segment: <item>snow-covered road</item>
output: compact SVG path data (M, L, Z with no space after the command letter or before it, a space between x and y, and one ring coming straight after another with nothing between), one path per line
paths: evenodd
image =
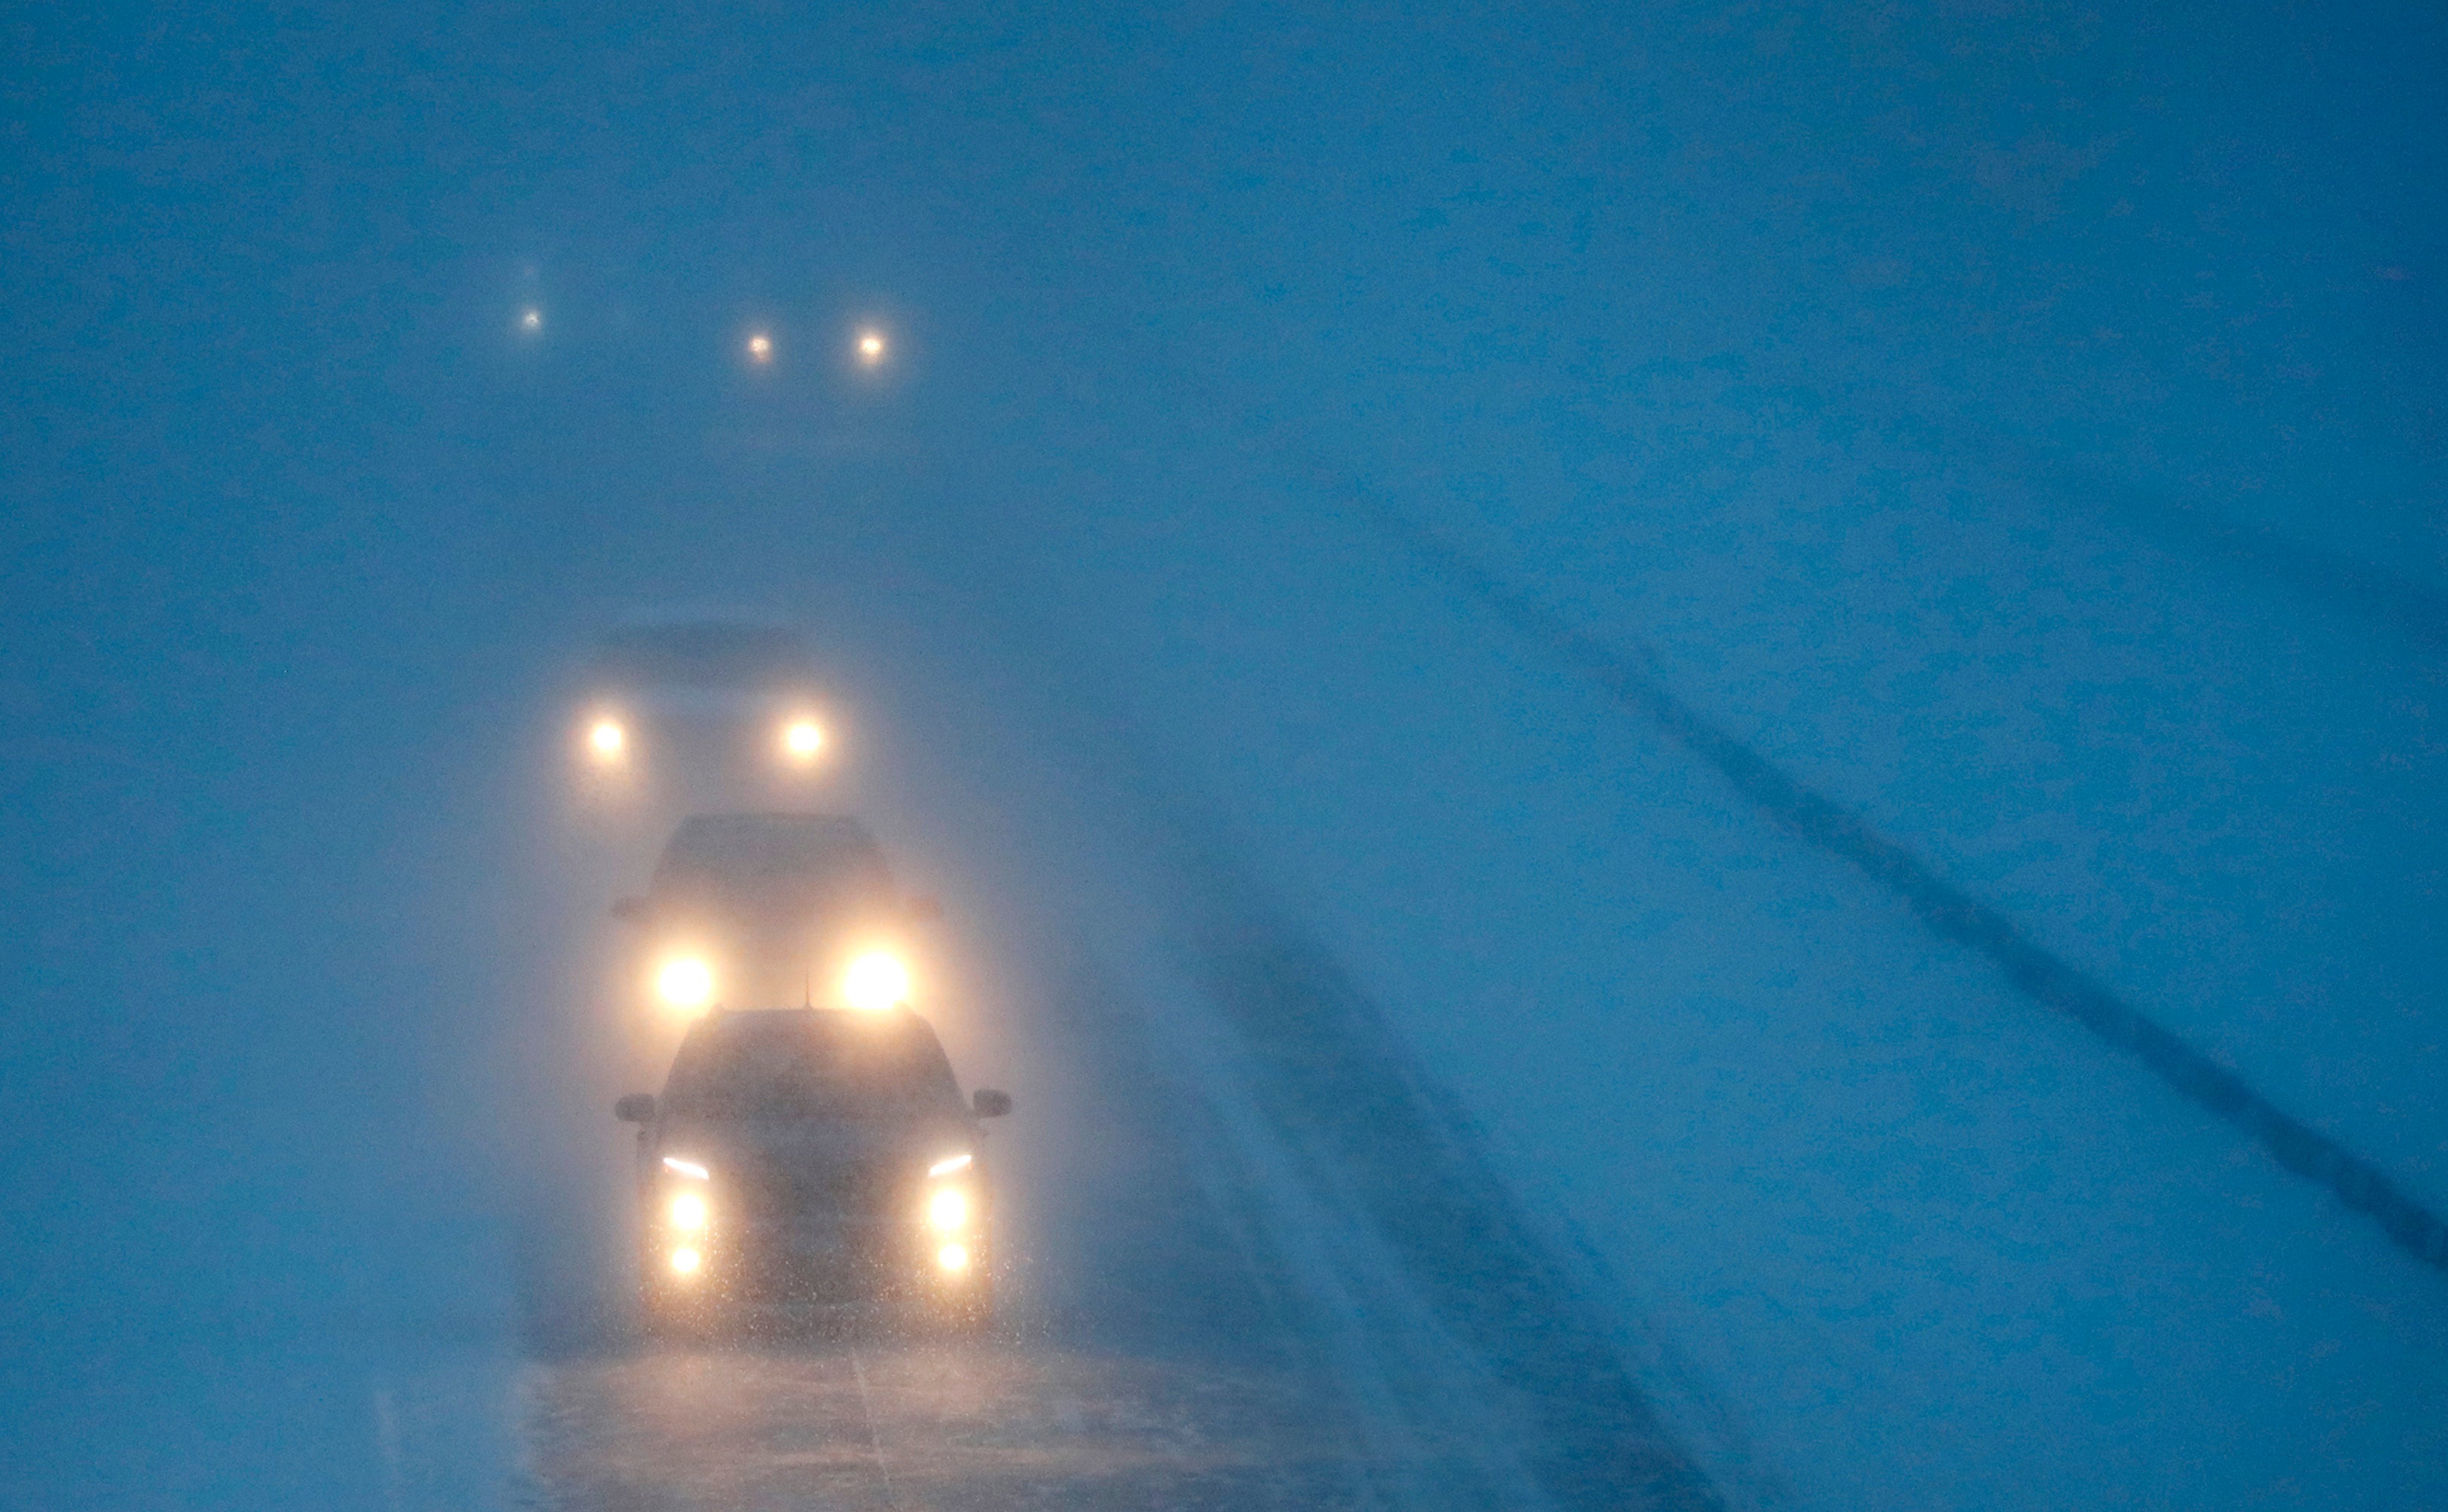
M1380 1016L1321 955L1209 876L1209 908L1173 918L1160 963L1110 928L1102 951L1059 953L1099 966L1075 971L985 1039L1027 1048L1032 1093L998 1140L1006 1323L988 1343L913 1339L856 1327L720 1346L651 1344L621 1332L539 1353L523 1368L517 1415L528 1494L556 1508L971 1505L1706 1507L1723 1504L1564 1260L1532 1229L1484 1162L1469 1126L1420 1077ZM1152 921L1127 907L1107 919Z

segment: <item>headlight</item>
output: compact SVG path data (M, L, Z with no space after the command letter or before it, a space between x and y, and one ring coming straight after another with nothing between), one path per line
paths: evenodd
M710 966L701 958L691 955L672 957L662 965L656 976L656 992L668 1006L685 1010L702 1009L711 1001L714 991L714 976Z
M956 1273L966 1269L970 1259L969 1250L964 1245L959 1243L947 1243L940 1246L936 1256L938 1265L945 1271Z
M969 1167L973 1162L973 1153L962 1152L938 1161L928 1167L928 1175L931 1178L945 1176Z
M694 1193L682 1193L672 1200L667 1209L668 1218L673 1227L684 1232L698 1232L706 1226L708 1216L707 1205L703 1198Z
M681 1246L670 1252L668 1262L672 1270L678 1275L684 1276L692 1276L698 1271L702 1263L702 1254L695 1247Z
M843 979L842 995L851 1007L867 1011L884 1011L908 1001L911 981L908 968L896 955L879 950L863 954L852 961Z
M870 329L860 331L856 345L857 355L862 365L872 368L881 364L887 354L887 344L881 331Z
M970 1202L966 1193L957 1188L947 1188L932 1194L928 1204L928 1219L937 1231L948 1234L962 1229L969 1221Z
M780 749L784 759L794 765L804 766L813 764L822 751L825 744L825 736L821 727L813 720L803 718L791 721L782 728L779 737Z
M626 753L627 740L625 728L618 720L606 717L597 720L589 728L586 735L586 747L590 755L599 765L609 765L619 764Z

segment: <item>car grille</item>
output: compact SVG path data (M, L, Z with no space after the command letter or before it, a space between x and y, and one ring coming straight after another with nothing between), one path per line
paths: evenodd
M897 1184L889 1171L873 1165L827 1164L804 1166L781 1166L736 1174L729 1182L726 1204L746 1218L763 1220L786 1220L815 1216L862 1217L878 1215L890 1205Z
M904 1189L896 1172L869 1165L823 1164L767 1168L735 1175L723 1194L727 1246L733 1253L732 1281L737 1295L756 1299L829 1301L873 1295L908 1264L915 1229L900 1211Z

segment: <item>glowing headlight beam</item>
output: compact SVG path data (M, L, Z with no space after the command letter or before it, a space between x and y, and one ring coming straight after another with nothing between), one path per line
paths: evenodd
M714 978L710 966L700 958L683 955L668 960L659 971L656 980L657 992L668 1006L682 1010L700 1010L711 1001L714 991Z
M966 1227L970 1214L970 1205L967 1194L958 1189L947 1189L936 1192L927 1204L929 1223L939 1232L949 1234Z
M854 958L843 978L842 996L851 1008L875 1013L888 1011L908 1001L910 990L910 977L908 968L896 955L879 950Z
M774 343L769 334L759 331L751 335L746 344L747 355L752 363L761 366L771 363L774 352Z
M625 754L627 744L626 731L618 720L606 717L597 720L589 728L586 738L587 749L598 763L607 765L620 761Z
M946 1272L956 1273L966 1270L971 1257L966 1245L956 1243L947 1243L940 1247L936 1256L938 1265Z
M887 350L887 344L881 332L870 329L861 331L856 342L857 354L862 365L870 368L876 367L884 360Z
M673 1250L669 1256L670 1268L677 1274L683 1276L693 1276L702 1265L702 1254L694 1247L684 1246Z
M813 761L821 752L825 744L825 735L820 726L809 719L797 719L787 724L781 731L780 743L784 756L793 763L804 765Z
M665 1169L689 1179L700 1181L709 1181L710 1174L707 1167L699 1163L675 1157L662 1157L661 1163Z
M684 1232L695 1232L704 1229L708 1219L708 1209L704 1199L694 1193L683 1193L674 1199L667 1208L667 1216L673 1227Z
M940 1177L968 1168L973 1162L973 1152L963 1152L938 1161L928 1167L928 1177Z

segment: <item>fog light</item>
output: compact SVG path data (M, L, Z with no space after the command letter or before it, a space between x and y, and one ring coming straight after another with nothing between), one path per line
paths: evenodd
M896 956L883 950L864 954L851 962L843 979L842 995L851 1008L878 1013L908 1002L910 992L910 978L908 967Z
M702 1257L699 1251L693 1247L681 1247L670 1252L669 1264L675 1273L683 1276L693 1276L700 1269Z
M936 1257L939 1267L946 1272L954 1273L964 1271L969 1265L970 1256L966 1246L959 1243L947 1243L937 1251Z
M666 961L656 975L656 992L668 1006L684 1011L703 1009L713 997L715 986L712 969L702 958L684 955Z
M781 747L784 757L794 765L805 765L813 762L823 749L825 738L821 728L812 720L800 719L787 724L781 734Z

